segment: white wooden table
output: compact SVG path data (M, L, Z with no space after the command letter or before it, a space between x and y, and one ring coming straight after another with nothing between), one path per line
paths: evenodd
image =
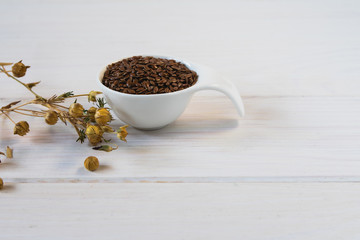
M175 123L158 131L144 132L129 127L128 144L121 143L118 150L110 153L96 152L86 144L76 144L74 130L60 124L47 126L37 119L30 120L31 132L24 138L12 135L12 124L4 119L0 119L0 149L10 145L15 149L14 160L5 160L0 166L0 176L5 182L5 188L0 191L0 239L214 239L264 239L279 240L360 239L360 2L356 0L332 1L321 0L223 1L139 1L21 1L1 0L0 5L0 60L14 62L22 59L31 66L24 81L42 81L37 91L46 96L71 90L77 93L85 93L96 88L95 80L100 69L109 62L128 56L147 54L174 56L209 65L220 71L236 84L243 97L247 114L245 118L239 119L231 102L221 94L206 92L196 95L187 109ZM19 98L26 99L32 97L19 84L1 76L0 106ZM83 166L83 160L91 154L99 157L102 166L95 172L87 172ZM119 119L113 124L121 125Z

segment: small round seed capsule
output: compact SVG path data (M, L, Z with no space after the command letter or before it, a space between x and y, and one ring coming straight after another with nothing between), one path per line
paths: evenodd
M95 171L99 166L99 161L97 157L94 156L90 156L86 158L84 162L84 166L87 170L91 171Z
M95 122L95 115L97 108L93 107L90 107L87 112L88 115L91 122Z
M22 136L26 135L30 130L29 128L29 124L25 121L21 121L17 123L16 124L14 128L14 134L16 134Z
M85 133L91 144L94 145L98 144L102 139L103 131L99 126L93 125L88 125L88 127L86 129Z
M14 64L12 67L12 72L14 76L20 78L18 77L22 77L26 74L27 68L31 67L30 66L26 66L21 62L23 61L19 61L19 62Z
M102 92L96 91L91 91L88 96L88 101L91 102L89 101L96 102L96 100L97 102L96 95L103 93Z
M47 111L46 115L45 116L45 122L50 125L55 125L57 123L58 119L58 115L56 111Z
M110 112L106 109L105 108L101 108L97 110L95 114L95 119L96 123L98 123L100 125L106 125L110 120L111 122L111 116Z
M70 115L76 118L79 117L83 116L83 112L84 110L83 106L79 103L74 103L70 105L69 110Z

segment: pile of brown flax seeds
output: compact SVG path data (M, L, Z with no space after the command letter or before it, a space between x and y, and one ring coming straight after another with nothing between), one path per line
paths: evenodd
M144 57L142 56L135 56L133 57L127 58L112 64L108 65L103 77L102 82L104 85L116 91L131 94L155 94L168 93L185 89L195 84L198 79L197 73L191 70L186 66L184 64L171 59L156 58L149 56Z

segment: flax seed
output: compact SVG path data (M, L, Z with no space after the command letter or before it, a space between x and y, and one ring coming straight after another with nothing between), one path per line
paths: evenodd
M117 91L130 94L152 94L167 93L185 89L195 84L198 79L197 73L191 70L183 64L174 60L151 57L134 56L109 65L108 65L103 77L102 82L105 86Z

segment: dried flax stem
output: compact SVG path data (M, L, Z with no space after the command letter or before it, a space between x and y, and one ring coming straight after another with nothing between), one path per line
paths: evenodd
M16 78L9 74L4 67L5 66L1 66L3 70L4 73L9 77L13 79L25 87L32 93L36 96L36 98L40 99L44 99L44 98L37 94L29 87L24 83Z
M20 114L28 116L39 117L44 117L44 115L40 116L41 115L31 114L24 113L17 111L19 110L14 110L14 112Z
M6 113L2 111L3 114L10 120L15 124L17 123Z
M14 130L14 134L21 136L26 135L30 130L30 125L25 121L15 122L9 115L10 112L28 116L44 118L45 122L49 125L55 125L59 118L66 126L68 121L75 129L79 138L77 139L82 142L87 138L92 145L96 145L102 141L106 141L102 134L107 133L111 133L116 134L120 140L124 141L127 134L126 129L119 129L116 133L109 125L113 118L112 118L110 113L103 98L97 98L97 95L102 93L97 91L91 91L87 94L74 95L72 91L66 92L60 95L54 95L49 98L44 98L33 91L32 88L36 87L41 82L35 82L25 83L18 79L19 78L25 76L28 66L26 66L20 61L14 64L10 63L0 63L0 73L5 73L5 75L19 83L28 89L36 97L34 99L16 106L20 101L11 102L7 105L0 108L0 115L3 114L15 124ZM88 97L88 101L93 103L95 106L85 109L77 100L68 107L61 105L68 98L76 98L78 97ZM36 110L28 109L24 107L31 104L47 108L44 110ZM12 65L12 71L6 71L5 66Z

